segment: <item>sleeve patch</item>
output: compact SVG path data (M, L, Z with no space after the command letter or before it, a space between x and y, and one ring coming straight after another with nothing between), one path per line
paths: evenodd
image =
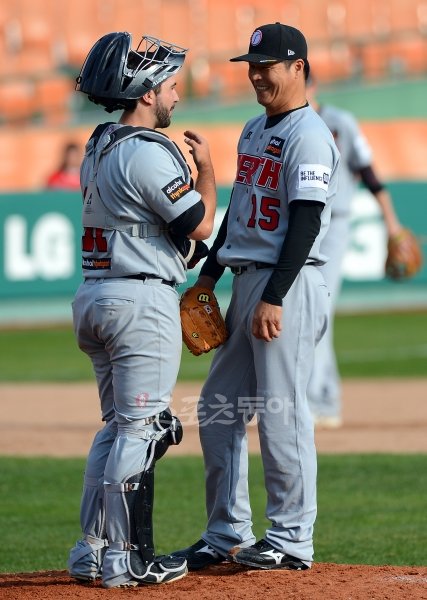
M307 188L319 188L327 191L328 189L331 172L331 168L318 164L300 164L298 168L298 189Z
M170 201L170 202L174 203L184 196L189 192L191 188L190 183L186 183L182 177L177 177L162 188L163 192Z

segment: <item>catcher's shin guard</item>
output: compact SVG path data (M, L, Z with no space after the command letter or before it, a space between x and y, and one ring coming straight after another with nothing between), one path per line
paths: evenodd
M182 426L178 419L167 410L157 415L154 421L154 429L149 446L145 470L128 478L125 483L108 486L111 492L119 492L122 497L128 521L128 537L127 541L110 543L110 549L115 550L122 550L126 552L126 562L129 575L137 582L154 584L165 583L181 578L187 573L186 560L181 557L163 556L155 557L153 530L154 470L156 461L163 456L170 445L177 444L182 440ZM114 587L114 581L110 585L107 580L105 587Z
M154 560L153 519L152 521L154 496L154 467L143 472L138 488L135 492L131 514L133 523L131 524L133 541L139 545L139 550L137 564L142 560L144 568ZM133 552L131 555L131 563L132 559Z
M129 521L129 541L122 543L113 543L109 545L113 549L125 550L127 569L132 581L144 584L156 584L165 583L179 579L187 573L187 567L185 558L168 556L155 556L153 536L153 523L152 519L154 492L154 465L147 470L130 478L125 484L121 484L121 489L126 504ZM105 587L115 587L114 581L110 585L107 581Z

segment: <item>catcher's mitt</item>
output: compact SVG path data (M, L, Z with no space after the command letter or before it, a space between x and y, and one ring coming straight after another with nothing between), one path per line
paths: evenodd
M224 320L221 314L217 300L212 290L206 288L194 286L186 290L182 296L180 302L180 310L183 340L190 352L196 356L208 352L213 349L224 343L227 338L227 333Z
M386 275L393 280L399 280L412 277L419 271L422 265L422 254L420 245L413 233L408 228L403 228L396 234L389 237L388 241L387 252L388 250L385 266Z

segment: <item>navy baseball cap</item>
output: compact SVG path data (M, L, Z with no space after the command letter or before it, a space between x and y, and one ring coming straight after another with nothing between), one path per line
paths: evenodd
M258 27L251 35L249 49L247 54L230 59L231 62L244 61L256 63L265 63L301 59L308 63L307 58L307 43L303 34L296 28L276 22Z

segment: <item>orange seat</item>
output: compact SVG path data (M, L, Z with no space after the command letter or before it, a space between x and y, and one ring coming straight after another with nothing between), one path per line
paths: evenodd
M390 20L391 32L416 32L419 28L419 9L423 4L426 9L427 7L425 3L419 0L387 0L390 8Z
M314 2L311 0L299 0L300 16L298 26L304 34L307 40L316 43L326 43L331 39L332 33L329 28L328 5L330 4L329 0L317 0Z
M366 79L376 79L387 76L389 69L389 48L388 44L381 42L372 42L364 45L360 50L360 56L362 65L363 75Z
M354 56L349 45L344 42L335 42L329 45L314 46L309 55L309 62L314 75L319 82L325 83L329 83L337 80L349 78L354 74L355 68Z
M390 43L390 63L393 69L398 72L402 71L407 74L419 74L427 72L427 40L419 36L411 36L395 40Z
M69 115L69 111L70 97L74 90L74 86L71 80L65 77L52 74L35 81L35 104L38 111L42 113L45 121L52 123L61 123L66 121Z
M35 111L34 102L35 91L33 83L25 79L14 79L1 82L0 87L0 118L6 122L24 122L30 120Z

